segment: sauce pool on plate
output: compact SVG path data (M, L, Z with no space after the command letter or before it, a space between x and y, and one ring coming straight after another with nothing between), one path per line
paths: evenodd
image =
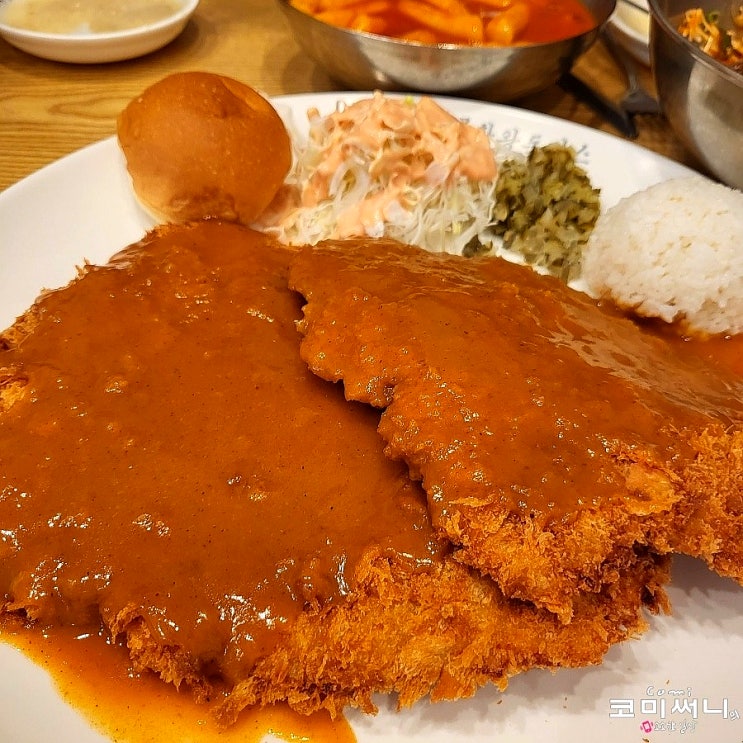
M123 648L109 643L96 634L81 634L73 628L53 628L42 632L24 627L7 616L0 624L0 640L9 643L50 674L61 697L78 711L100 734L122 743L159 743L163 741L188 741L192 743L260 743L268 734L286 740L299 740L311 743L355 743L355 737L347 721L341 718L334 721L323 711L306 717L293 712L284 704L275 704L265 708L244 710L237 722L228 728L220 728L211 715L209 706L196 703L191 695L159 680L154 674L132 674L128 652Z
M8 26L41 33L64 34L107 33L124 31L156 23L166 19L179 11L183 6L183 0L129 0L120 3L107 0L11 0L0 7L0 22Z

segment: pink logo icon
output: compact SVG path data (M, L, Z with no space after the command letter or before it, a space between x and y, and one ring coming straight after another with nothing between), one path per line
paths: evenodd
M646 720L641 723L641 727L642 731L648 733L652 732L653 728L653 725L651 721L647 720Z

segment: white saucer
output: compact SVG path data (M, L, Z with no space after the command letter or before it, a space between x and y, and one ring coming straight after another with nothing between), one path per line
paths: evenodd
M623 0L618 0L615 11L606 23L614 39L632 55L637 61L646 66L650 66L649 38L650 28L650 18L646 0L634 0L630 3Z
M48 60L72 63L102 63L120 61L144 55L165 46L180 34L199 4L199 0L183 0L181 7L172 15L158 22L120 31L105 33L77 33L73 34L45 33L8 25L0 22L0 35L10 44L23 51Z

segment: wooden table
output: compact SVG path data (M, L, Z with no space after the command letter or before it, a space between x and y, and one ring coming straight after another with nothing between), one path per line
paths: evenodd
M116 114L147 85L176 70L200 69L233 76L271 95L341 89L300 50L274 0L202 0L197 12L181 36L164 49L133 61L102 65L69 65L42 60L18 51L0 39L0 191L47 164L90 143L114 134ZM556 86L518 102L519 106L617 133L584 104ZM573 72L611 98L618 98L624 87L623 77L599 42L576 65ZM692 163L662 116L641 116L636 119L640 135L634 142L681 162ZM645 70L645 83L652 89L651 73Z

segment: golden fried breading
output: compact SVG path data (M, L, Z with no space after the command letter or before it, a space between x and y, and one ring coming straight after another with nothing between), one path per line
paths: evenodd
M230 724L245 707L286 701L297 713L309 714L324 708L335 718L348 706L373 714L376 710L372 697L376 693L397 693L399 707L408 707L429 694L432 701L453 700L472 696L480 687L492 682L504 691L510 677L533 668L583 667L600 663L611 645L640 635L649 627L642 609L652 613L671 611L663 587L670 578L669 559L649 554L637 554L618 582L597 594L585 595L578 600L574 620L566 626L554 614L525 602L507 599L492 581L447 556L436 560L424 570L409 561L371 549L358 567L354 589L343 603L306 609L277 645L261 659L215 710L222 724ZM108 625L112 637L125 637L136 671L153 670L169 683L189 688L198 699L206 699L215 692L210 682L181 648L161 644L138 615L125 610Z
M612 644L637 636L648 627L641 609L670 611L662 585L669 579L668 560L649 554L633 555L616 583L577 600L573 621L566 626L553 614L528 603L506 599L493 581L448 557L436 561L426 570L411 570L409 563L370 553L358 569L356 590L340 605L302 614L289 634L273 653L260 661L247 679L235 688L222 709L222 719L229 721L243 706L285 700L303 714L326 708L334 717L347 705L374 713L373 693L396 692L399 707L408 707L428 694L434 702L468 697L490 681L505 690L509 678L531 668L580 667L599 663Z
M742 533L731 503L721 503L721 519L731 524L729 533L705 513L705 504L726 488L734 491L740 480L740 459L721 467L711 459L706 483L689 492L701 434L739 425L743 417L743 383L695 358L684 358L670 344L556 280L498 259L437 255L389 241L327 241L300 252L290 271L290 285L305 296L302 354L312 370L325 379L344 382L346 397L385 409L379 426L389 457L404 460L425 488L434 525L457 546L457 558L493 576L507 596L533 601L570 621L576 597L617 581L617 571L640 543L662 553L678 549L722 563L684 538L684 521L693 495L698 523L707 524L719 541L713 551L735 550ZM741 580L743 563L727 571Z
M674 551L702 558L713 571L743 583L743 430L738 428L730 431L705 431L692 437L692 446L697 455L690 461L679 466L674 483L683 493L668 540Z
M573 622L564 625L554 614L525 602L506 599L493 581L445 555L423 568L404 558L372 548L359 564L352 592L340 603L306 609L280 640L234 687L215 711L222 724L230 725L244 708L284 702L303 715L326 709L335 718L348 706L375 714L374 693L396 693L399 708L408 707L428 695L432 701L453 700L472 696L480 687L492 682L504 691L511 677L533 668L581 667L598 664L612 645L638 636L649 628L645 613L671 612L664 587L670 577L670 559L647 553L634 555L615 584L577 599ZM187 688L202 702L222 691L184 648L162 644L132 606L105 621L111 637L125 639L136 672L154 671L166 682Z

